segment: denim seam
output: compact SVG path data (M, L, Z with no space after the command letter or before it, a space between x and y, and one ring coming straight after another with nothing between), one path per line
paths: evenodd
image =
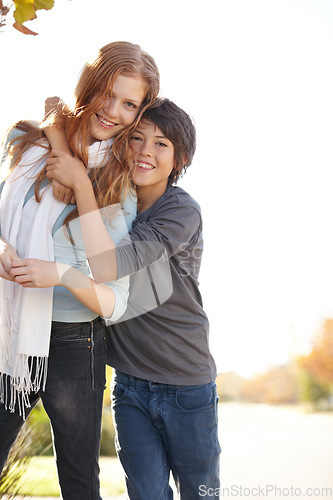
M91 418L92 432L91 455L92 453L91 460L91 498L94 499L94 486L93 482L94 472L94 446L93 446L95 434L95 420L94 409L95 405L94 401L96 396L94 388L94 344L95 346L94 337L94 330L93 321L91 321L90 326L91 350L90 354L91 358L91 368L92 398L93 400L91 404Z
M90 334L91 340L91 366L92 384L92 389L94 392L95 387L94 372L94 348L95 344L94 339L94 328L93 321L91 321L91 336Z
M168 472L170 475L170 470L168 464L167 455L165 451L164 455L164 459L165 473L165 477L168 478ZM166 498L169 498L168 494L169 490L169 481L167 478L165 489Z

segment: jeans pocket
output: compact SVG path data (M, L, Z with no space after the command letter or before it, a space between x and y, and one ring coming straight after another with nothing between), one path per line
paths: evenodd
M84 328L85 323L77 323L53 322L52 326L51 335L51 342L59 344L77 343L80 345L85 345L91 341L90 334L90 328Z
M126 398L127 390L126 386L118 382L114 382L111 387L111 395L112 405L122 401Z
M216 402L216 391L215 386L210 383L205 385L182 387L181 389L177 390L176 399L177 406L183 410L193 411L197 411L199 410L203 411L214 407Z

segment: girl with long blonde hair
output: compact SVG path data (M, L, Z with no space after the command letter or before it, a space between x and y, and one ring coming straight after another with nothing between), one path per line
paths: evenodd
M40 398L51 421L62 497L66 500L100 500L98 459L100 439L102 403L105 380L104 324L100 316L116 321L126 309L128 293L128 278L104 284L95 281L90 273L76 205L68 204L71 194L59 195L64 199L54 199L46 173L46 159L61 161L62 153L54 148L49 159L50 148L42 128L32 123L20 122L9 133L3 159L4 182L1 186L0 241L0 294L2 298L0 309L0 465L2 469L9 451L25 418ZM66 138L74 155L86 165L105 227L112 238L119 241L124 237L136 213L136 203L130 191L130 168L120 161L127 149L128 138L143 113L156 99L159 89L159 74L154 60L137 45L126 42L114 42L103 47L95 58L85 65L76 88L74 109L64 107L60 115ZM58 114L51 127L53 136L57 135ZM60 187L53 183L53 191Z

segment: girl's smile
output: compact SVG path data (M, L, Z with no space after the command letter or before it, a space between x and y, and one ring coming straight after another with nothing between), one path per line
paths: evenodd
M104 128L110 129L117 125L115 122L112 122L103 117L99 114L96 113L96 117L97 117L99 123L98 124L102 127L106 127Z

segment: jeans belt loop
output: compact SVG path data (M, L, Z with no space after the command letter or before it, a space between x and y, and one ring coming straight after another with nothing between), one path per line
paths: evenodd
M128 387L133 393L135 390L135 377L131 376L128 376Z

